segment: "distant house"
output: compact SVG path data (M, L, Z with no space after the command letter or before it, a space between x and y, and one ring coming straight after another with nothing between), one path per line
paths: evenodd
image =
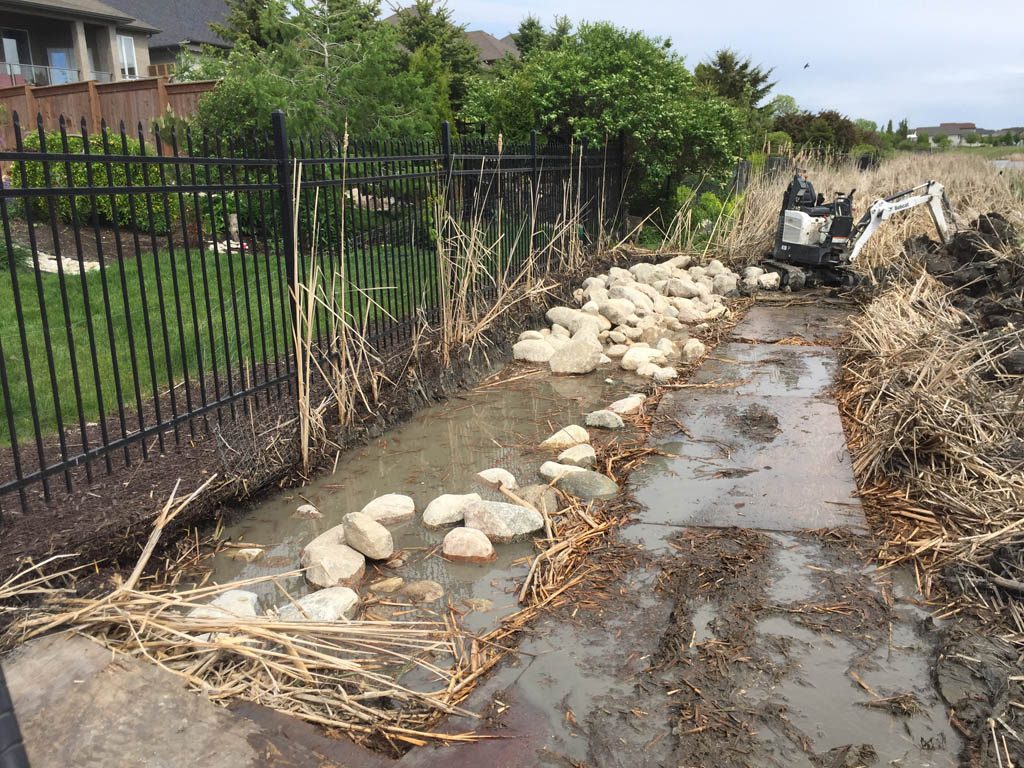
M510 35L500 39L482 30L475 30L464 33L477 50L480 63L484 66L490 66L507 56L518 58L520 53ZM418 14L415 6L397 10L391 15L383 19L384 23L394 26L398 25L400 17L405 14Z
M19 85L47 86L90 80L104 82L137 78L149 74L149 36L159 32L157 28L127 12L96 0L0 0L0 87Z
M954 147L965 143L968 136L984 137L989 136L1001 136L1007 133L1020 133L1022 129L1016 128L1007 128L995 130L980 128L973 122L944 122L936 126L925 126L917 128L907 137L913 139L922 134L927 134L933 140L940 136L947 136Z
M222 23L227 16L228 8L225 0L111 0L128 14L143 18L160 29L149 40L149 76L172 75L179 54L185 50L198 53L204 45L227 49L231 44L215 34L210 27L210 23Z
M499 39L484 30L466 31L466 36L477 49L480 62L485 66L490 66L506 57L519 58L519 51L510 35L505 38Z

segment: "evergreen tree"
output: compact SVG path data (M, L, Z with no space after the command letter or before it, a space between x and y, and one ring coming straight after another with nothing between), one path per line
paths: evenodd
M444 2L432 0L417 0L414 6L399 12L398 29L399 41L410 54L423 47L430 47L437 51L441 61L448 72L450 103L453 111L458 111L465 96L468 79L480 71L478 52L466 35L464 26L454 23L451 11Z
M531 14L521 21L517 31L511 35L522 57L529 55L532 51L544 48L549 40L549 36L539 19Z
M288 23L288 6L284 0L227 0L227 13L222 23L211 22L209 26L214 33L234 46L250 44L258 48L264 48L285 43L294 33Z
M709 61L698 64L694 72L697 82L710 88L719 95L741 106L756 109L776 84L769 79L774 69L765 69L754 65L749 58L743 60L735 51L728 49L718 50Z

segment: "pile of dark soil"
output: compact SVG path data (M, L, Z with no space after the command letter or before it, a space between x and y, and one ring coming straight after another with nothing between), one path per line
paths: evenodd
M1024 257L1020 235L1009 221L999 213L991 212L972 221L969 228L957 233L948 246L943 246L923 236L906 242L906 253L941 282L953 289L952 303L968 314L979 329L990 330L1024 323ZM1024 355L1017 355L1016 365L1024 367Z

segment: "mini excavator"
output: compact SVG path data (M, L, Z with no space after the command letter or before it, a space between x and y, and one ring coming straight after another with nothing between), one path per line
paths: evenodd
M760 265L769 272L779 273L780 287L795 290L814 285L850 286L856 283L856 275L850 268L866 244L879 227L893 215L927 204L943 244L948 244L955 232L955 222L942 184L930 181L874 202L860 219L854 224L853 209L853 190L847 194L838 192L833 201L826 204L823 194L816 194L813 186L802 170L796 173L785 193L772 253Z

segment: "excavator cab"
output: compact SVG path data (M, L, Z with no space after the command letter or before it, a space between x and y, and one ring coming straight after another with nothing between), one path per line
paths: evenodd
M799 170L786 189L772 251L762 264L768 270L779 274L782 287L798 290L806 284L850 285L855 282L853 272L849 268L878 227L892 216L926 204L942 241L948 243L956 227L942 183L930 181L875 201L855 225L853 217L853 190L849 193L837 193L833 200L826 204L823 195L816 193L804 170Z
M832 202L826 203L824 195L815 192L813 185L802 171L798 171L788 186L784 195L770 266L780 273L783 285L789 285L795 289L802 286L806 278L803 268L814 268L828 282L838 282L829 277L838 277L839 283L842 277L829 274L842 264L844 255L853 226L852 205L852 191L848 194L838 193Z

